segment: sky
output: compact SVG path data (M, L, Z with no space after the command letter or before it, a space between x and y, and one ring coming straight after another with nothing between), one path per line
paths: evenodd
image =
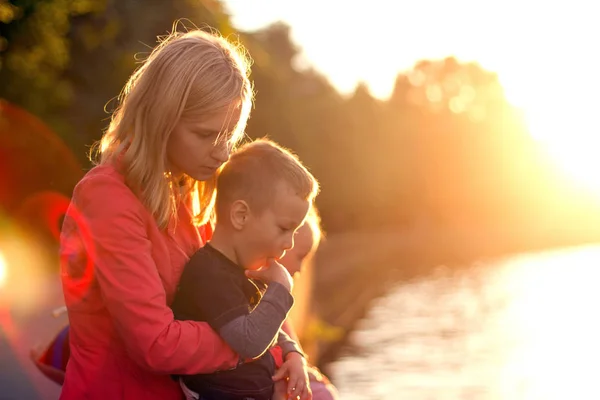
M225 5L231 14L234 26L242 30L254 30L281 19L291 26L293 40L302 48L305 59L329 78L339 90L346 93L351 92L360 80L367 82L375 96L386 97L390 93L396 74L411 67L417 60L442 58L452 54L465 61L476 60L485 67L500 73L510 97L517 103L527 102L528 89L519 87L528 75L532 85L555 72L557 67L548 70L546 64L556 57L567 58L585 53L588 46L599 47L592 37L600 38L600 32L594 11L597 7L592 0L553 1L551 5L543 4L537 0L423 0L415 1L373 0L367 1L317 0L224 0Z
M600 106L600 24L597 17L597 0L555 0L548 2L537 0L378 0L361 1L325 0L223 0L235 27L241 30L256 30L278 20L291 26L292 39L302 50L302 61L309 64L326 76L341 93L351 93L359 81L366 82L374 96L385 99L391 92L396 75L423 59L440 59L452 55L463 61L477 61L481 66L498 74L508 100L525 111L532 136L546 146L553 155L577 174L591 175L590 169L600 170L600 160L595 151L600 143L600 119L595 117ZM600 189L600 178L594 178L597 182Z

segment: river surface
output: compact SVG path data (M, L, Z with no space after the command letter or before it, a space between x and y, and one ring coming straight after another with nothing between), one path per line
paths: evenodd
M401 399L424 400L465 399L490 400L545 400L600 399L600 323L598 310L600 306L600 247L588 246L534 254L526 254L486 263L479 263L457 272L441 266L430 276L399 284L385 296L377 300L351 336L348 344L337 361L328 366L332 378L339 388L342 399Z

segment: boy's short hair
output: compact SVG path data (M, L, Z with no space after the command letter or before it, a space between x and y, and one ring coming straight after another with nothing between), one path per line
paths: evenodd
M314 177L294 154L271 140L265 139L259 139L242 146L233 154L224 166L217 179L217 190L216 207L217 217L227 211L227 207L237 200L245 200L254 211L260 213L270 206L275 194L276 187L279 182L284 182L290 186L299 197L312 203L319 190L319 184Z

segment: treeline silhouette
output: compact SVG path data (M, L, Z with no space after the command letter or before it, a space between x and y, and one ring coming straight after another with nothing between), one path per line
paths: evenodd
M52 189L68 196L77 180L90 165L85 157L89 145L99 138L108 123L108 112L126 79L136 67L136 54L147 53L155 43L156 35L170 31L173 21L184 16L199 27L212 26L226 35L237 34L254 59L252 78L257 92L256 103L247 131L250 138L266 135L297 152L322 183L323 190L318 200L326 230L330 233L353 230L408 229L417 226L471 227L484 232L500 226L516 230L544 229L543 240L535 246L591 241L600 237L598 210L590 199L580 195L560 177L528 133L521 113L507 102L497 76L474 63L462 63L451 57L440 60L419 61L412 69L398 74L390 99L378 100L361 83L350 96L342 96L317 70L295 68L300 48L290 40L290 28L281 22L255 32L236 32L220 1L78 0L72 2L16 0L0 4L4 24L0 25L0 97L40 118L68 146L65 150L36 124L5 103L1 110L0 161L2 209L10 216L32 193ZM361 54L339 54L350 61ZM74 167L75 161L68 153L75 155L81 167Z

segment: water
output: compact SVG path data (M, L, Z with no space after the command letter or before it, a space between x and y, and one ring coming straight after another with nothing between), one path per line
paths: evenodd
M466 399L489 400L533 400L600 399L600 387L597 383L600 372L600 324L598 320L600 301L600 247L584 247L537 254L524 255L486 264L478 264L467 270L455 271L440 267L432 276L399 285L386 296L375 303L367 316L350 336L350 343L339 360L330 365L331 376L339 388L342 399L400 399L423 400Z

